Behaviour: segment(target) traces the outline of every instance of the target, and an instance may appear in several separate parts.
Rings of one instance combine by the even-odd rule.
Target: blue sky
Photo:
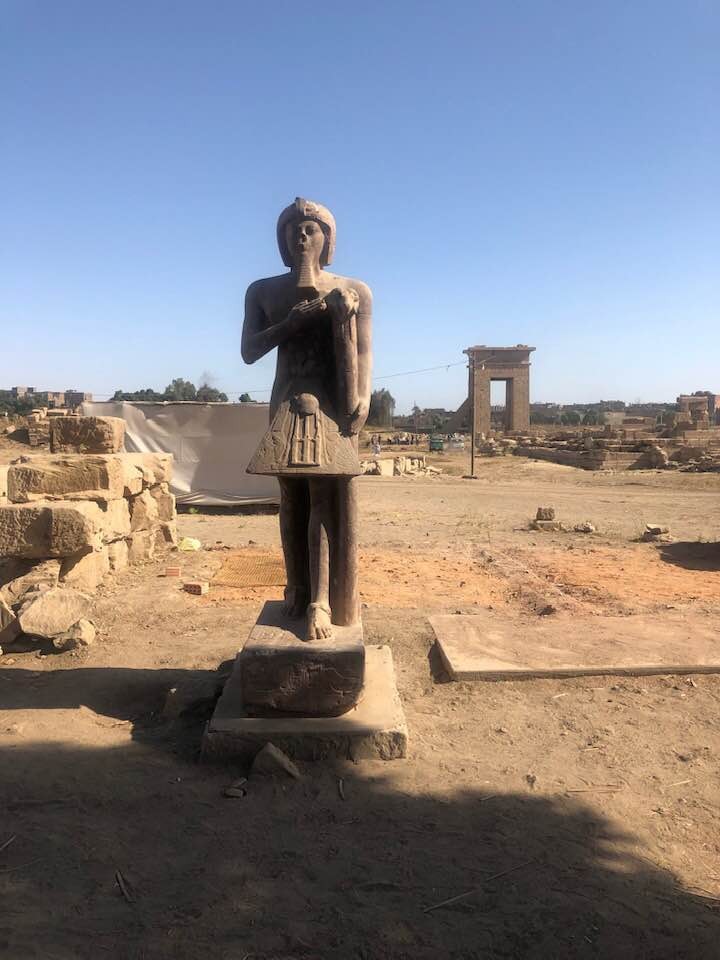
[[[694,389],[720,390],[718,311],[720,303],[720,8],[716,2],[601,2],[378,2],[317,4],[168,0],[0,0],[0,387],[18,383],[58,389],[76,385],[100,395],[211,374],[217,387],[266,399],[275,359],[245,367],[238,353],[244,291],[250,280],[282,271],[274,236],[276,215],[299,193],[332,208],[339,226],[335,270],[366,279],[375,294],[375,376],[456,363],[455,367],[376,381],[392,390],[401,412],[412,405],[456,407],[467,389],[462,350],[471,343],[536,345],[531,390],[534,401],[663,400]]]

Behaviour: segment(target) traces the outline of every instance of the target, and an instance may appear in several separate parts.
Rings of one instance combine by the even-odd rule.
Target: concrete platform
[[[534,621],[522,621],[487,612],[479,615],[439,615],[429,617],[444,664],[453,680],[492,680],[595,675],[627,675],[720,673],[720,629],[710,622],[707,627],[688,626],[681,615],[577,618],[570,619],[552,617]]]
[[[250,760],[268,740],[294,758],[310,760],[337,757],[355,759],[399,759],[406,756],[408,735],[404,713],[397,689],[391,652],[388,646],[366,646],[365,685],[361,699],[356,706],[340,717],[251,717],[244,712],[239,671],[236,667],[226,685],[203,736],[203,755],[209,758]]]

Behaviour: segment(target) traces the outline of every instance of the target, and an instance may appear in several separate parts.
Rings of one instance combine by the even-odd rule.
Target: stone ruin
[[[0,466],[0,648],[25,636],[50,640],[57,649],[93,641],[95,629],[89,619],[93,593],[105,577],[128,566],[153,559],[157,551],[177,544],[175,499],[169,488],[172,472],[172,456],[164,453],[123,453],[124,422],[118,418],[65,418],[67,426],[51,435],[62,453],[25,456],[7,466]],[[94,452],[69,452],[73,449],[90,449]]]

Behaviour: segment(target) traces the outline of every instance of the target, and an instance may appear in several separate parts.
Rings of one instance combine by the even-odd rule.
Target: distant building
[[[92,402],[92,393],[83,392],[73,389],[65,390],[65,403],[68,408],[73,409],[77,407],[84,402]]]

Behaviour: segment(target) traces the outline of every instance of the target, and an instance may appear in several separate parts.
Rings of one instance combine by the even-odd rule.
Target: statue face
[[[287,247],[296,266],[309,255],[314,262],[319,264],[326,240],[322,227],[315,220],[305,220],[296,223],[292,222],[288,223],[285,229]]]

